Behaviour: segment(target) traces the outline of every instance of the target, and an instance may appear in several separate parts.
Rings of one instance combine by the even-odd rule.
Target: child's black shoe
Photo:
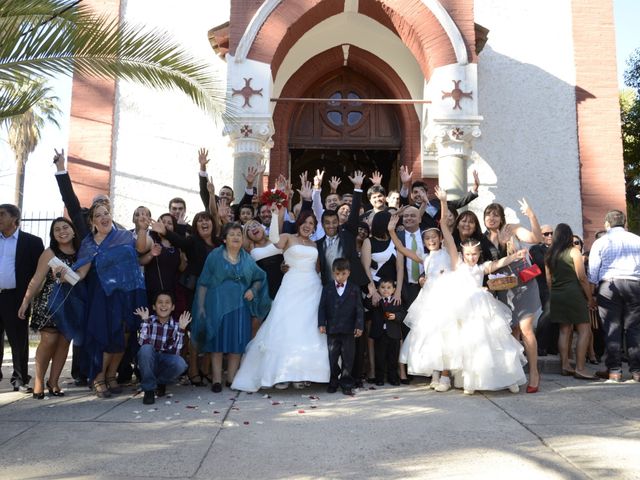
[[[157,387],[156,391],[156,395],[159,397],[162,397],[166,395],[166,385],[164,384],[158,384]]]
[[[332,394],[337,392],[337,387],[329,385],[327,389],[327,393],[331,393]]]
[[[343,387],[342,392],[344,395],[353,396],[354,394],[351,388],[344,388]]]
[[[385,381],[379,380],[375,382],[376,386],[384,386],[384,382]]]
[[[155,393],[153,390],[149,390],[144,392],[143,404],[147,405],[154,404],[155,402]]]

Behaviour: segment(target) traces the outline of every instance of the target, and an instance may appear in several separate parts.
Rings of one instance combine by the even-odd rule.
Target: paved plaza
[[[327,393],[319,384],[304,390],[269,390],[254,394],[236,393],[227,389],[215,395],[209,389],[175,385],[168,388],[168,396],[157,400],[155,405],[144,406],[134,386],[112,399],[96,399],[87,388],[72,387],[67,376],[66,397],[39,400],[9,390],[10,369],[6,360],[0,390],[0,479],[120,478],[227,479],[395,478],[400,479],[437,478],[625,479],[640,478],[640,383],[613,384],[581,381],[544,372],[539,394],[498,392],[466,396],[456,390],[441,394],[428,389],[421,378],[408,387],[380,387],[358,390],[354,397]]]

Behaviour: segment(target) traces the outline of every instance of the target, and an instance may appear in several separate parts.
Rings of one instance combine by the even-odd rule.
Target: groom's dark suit
[[[349,280],[345,284],[343,294],[339,295],[335,282],[332,280],[324,285],[318,311],[318,327],[326,327],[327,338],[331,371],[330,386],[335,387],[339,385],[343,389],[348,390],[354,387],[354,380],[351,374],[355,353],[355,343],[354,330],[364,330],[364,310],[362,304],[360,288]],[[338,362],[341,357],[342,368],[340,368]]]
[[[362,200],[362,191],[354,190],[350,214],[346,223],[342,225],[338,228],[338,247],[342,252],[342,257],[348,259],[350,263],[351,271],[349,281],[354,283],[360,287],[366,286],[369,281],[358,255],[356,244],[356,239],[358,231],[358,214]],[[327,238],[326,236],[316,241],[318,250],[320,269],[323,284],[332,280],[328,273],[331,269],[331,265],[327,265],[326,251],[325,247]]]

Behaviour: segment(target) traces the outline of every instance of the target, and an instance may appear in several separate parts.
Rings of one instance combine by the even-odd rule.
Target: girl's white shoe
[[[434,371],[432,375],[431,383],[430,384],[430,388],[436,390],[440,383],[440,372]]]
[[[446,392],[450,390],[451,388],[451,382],[449,377],[444,376],[440,378],[440,382],[435,389],[438,392]]]
[[[519,386],[516,384],[512,384],[514,385],[509,386],[509,391],[514,394],[519,392]]]
[[[305,386],[305,382],[293,382],[292,384],[294,389],[304,389],[306,385]]]
[[[474,390],[468,389],[464,389],[463,392],[466,395],[472,395],[476,392]]]
[[[281,390],[284,390],[288,388],[289,386],[289,382],[282,382],[274,385],[274,388]]]

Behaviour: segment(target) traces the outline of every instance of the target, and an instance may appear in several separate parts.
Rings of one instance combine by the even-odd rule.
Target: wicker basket
[[[517,286],[519,281],[515,275],[507,275],[509,276],[498,277],[489,279],[487,283],[488,288],[493,291],[499,291],[508,290]]]

